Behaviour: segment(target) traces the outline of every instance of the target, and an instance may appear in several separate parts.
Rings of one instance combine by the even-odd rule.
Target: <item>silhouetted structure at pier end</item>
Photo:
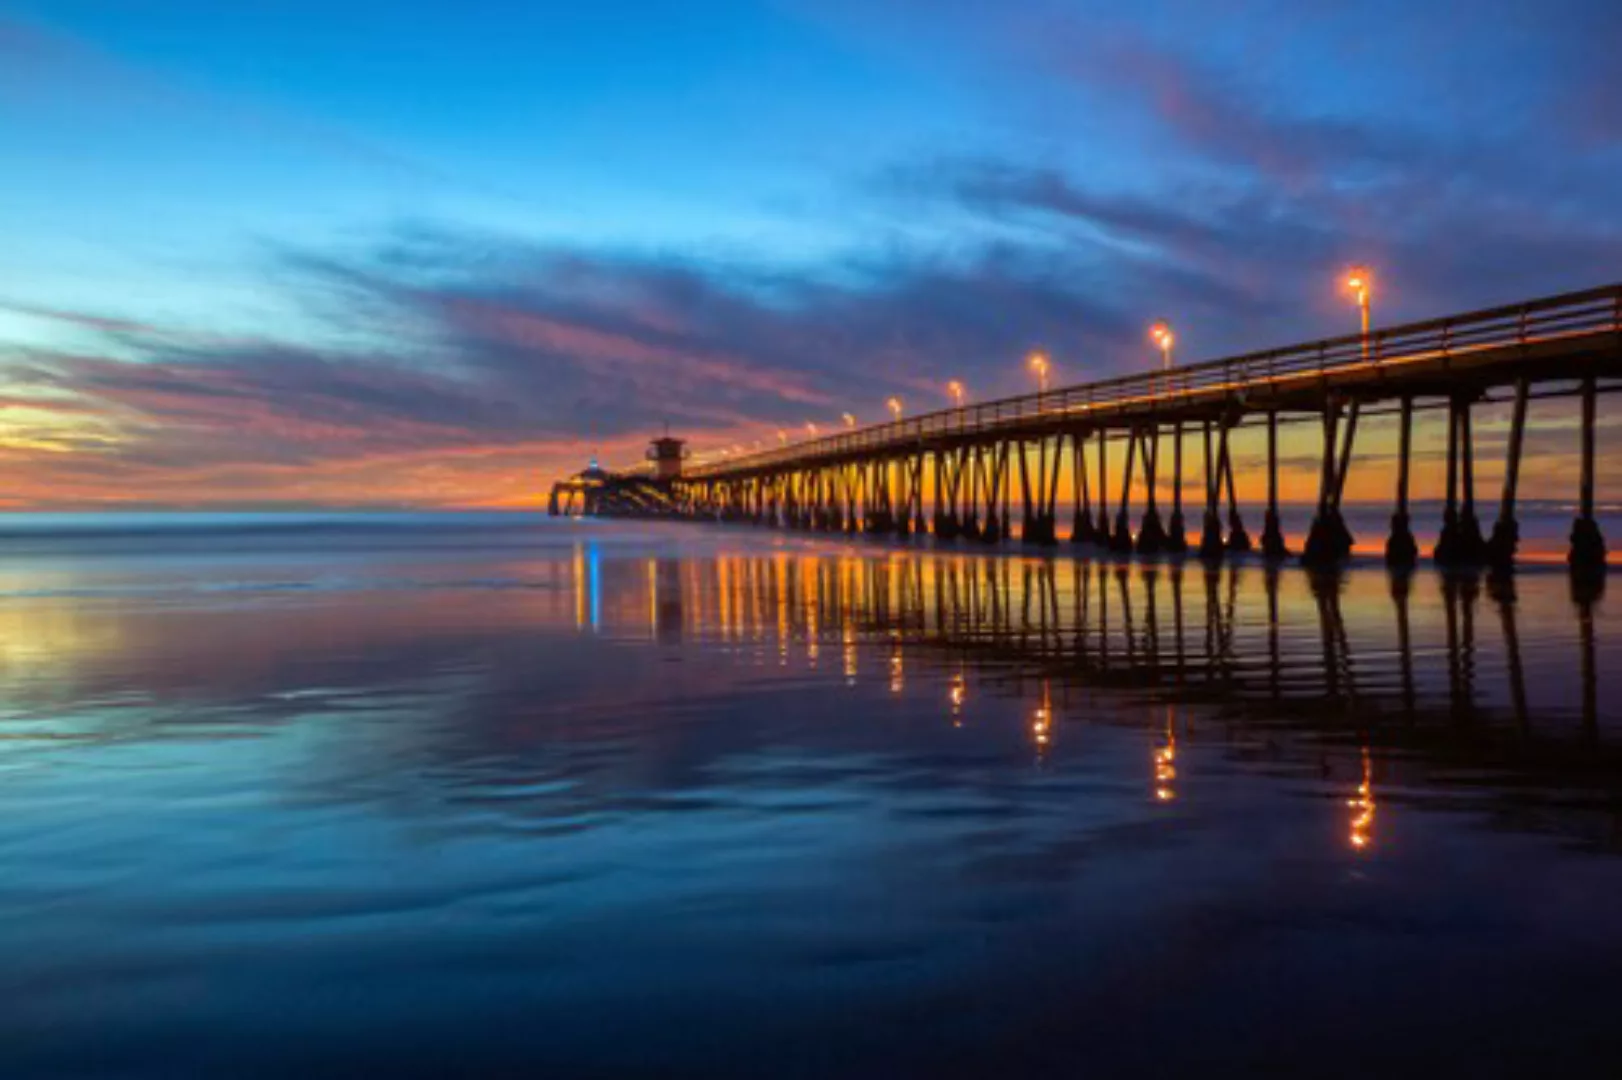
[[[1446,499],[1434,560],[1447,565],[1512,566],[1519,538],[1515,502],[1531,399],[1575,395],[1581,402],[1574,521],[1567,560],[1580,576],[1604,572],[1606,548],[1594,515],[1596,403],[1622,376],[1622,284],[1347,336],[945,410],[682,469],[679,452],[655,442],[653,470],[575,477],[553,489],[552,512],[567,512],[577,493],[587,513],[675,516],[799,529],[1000,542],[1012,539],[1015,486],[1023,544],[1056,545],[1061,465],[1070,455],[1073,515],[1067,539],[1128,554],[1157,555],[1195,551],[1207,560],[1256,549],[1269,560],[1287,558],[1278,500],[1278,427],[1304,419],[1322,425],[1322,461],[1317,504],[1300,559],[1311,566],[1333,565],[1349,555],[1354,539],[1341,512],[1359,421],[1374,414],[1397,417],[1399,442],[1386,561],[1398,568],[1414,565],[1420,554],[1411,526],[1409,497],[1413,418],[1417,410],[1447,411]],[[1472,410],[1492,401],[1512,406],[1503,483],[1496,520],[1485,535],[1477,511]],[[1266,497],[1259,540],[1252,540],[1237,493],[1231,433],[1244,426],[1265,426]],[[1204,464],[1197,533],[1191,538],[1184,512],[1183,449],[1190,436],[1201,442]],[[1172,500],[1163,520],[1155,483],[1169,448]],[[1111,445],[1119,465],[1111,501]],[[1141,507],[1132,505],[1134,484],[1143,495]]]

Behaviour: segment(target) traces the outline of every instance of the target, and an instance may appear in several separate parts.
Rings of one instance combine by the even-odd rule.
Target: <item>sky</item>
[[[852,413],[876,422],[893,394],[913,412],[943,406],[949,378],[982,398],[1030,389],[1021,357],[1042,347],[1063,384],[1139,369],[1155,362],[1145,328],[1167,319],[1187,362],[1354,331],[1357,315],[1335,282],[1354,261],[1376,268],[1378,325],[1622,281],[1622,64],[1622,6],[1611,0],[1373,0],[1367,3],[870,0],[499,2],[492,0],[0,0],[0,509],[540,506],[551,480],[599,458],[630,463],[666,424],[702,454]],[[1287,482],[1301,495],[1314,473],[1305,443]],[[1536,414],[1549,447],[1563,445],[1563,418]]]

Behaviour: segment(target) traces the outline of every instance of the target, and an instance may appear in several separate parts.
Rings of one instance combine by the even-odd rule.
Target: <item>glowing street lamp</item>
[[[902,403],[899,397],[892,396],[886,400],[886,406],[891,413],[895,421],[899,422],[902,415]]]
[[[1365,352],[1370,331],[1370,312],[1373,276],[1368,267],[1359,265],[1351,268],[1347,271],[1343,283],[1348,292],[1352,294],[1360,310],[1362,335],[1365,339]]]
[[[1028,359],[1028,365],[1036,375],[1038,380],[1039,393],[1045,393],[1047,389],[1048,377],[1050,366],[1048,358],[1044,353],[1037,351],[1031,353]]]
[[[1163,370],[1169,370],[1172,366],[1172,353],[1175,342],[1175,335],[1167,323],[1162,321],[1154,324],[1150,329],[1150,339],[1161,352]]]
[[[955,407],[961,408],[964,403],[965,389],[961,381],[956,380],[952,380],[947,383],[946,389],[949,395],[953,400]]]
[[[853,429],[857,427],[857,419],[851,412],[843,412],[842,417],[845,427]]]
[[[818,435],[819,429],[815,422],[808,422],[806,424],[806,429],[810,436],[815,437]]]
[[[780,444],[786,445],[788,441],[788,435],[785,429],[778,429],[777,434],[776,432]]]

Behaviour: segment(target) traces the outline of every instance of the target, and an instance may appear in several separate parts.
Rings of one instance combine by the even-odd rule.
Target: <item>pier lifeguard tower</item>
[[[660,482],[669,482],[679,479],[682,473],[682,462],[686,459],[685,440],[672,437],[667,434],[653,440],[646,454],[647,460],[653,463],[653,478]]]

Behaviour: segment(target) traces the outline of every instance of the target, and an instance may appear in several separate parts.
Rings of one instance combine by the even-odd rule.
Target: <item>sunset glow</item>
[[[1170,310],[1206,359],[1343,332],[1346,300],[1372,297],[1374,258],[1403,284],[1379,295],[1382,322],[1410,320],[1614,279],[1619,232],[1606,134],[1569,102],[1603,100],[1581,73],[1610,69],[1603,29],[1517,44],[1527,59],[1466,96],[1427,95],[1426,128],[1390,75],[1410,71],[1393,37],[1371,39],[1365,63],[1338,66],[1341,34],[1308,19],[1292,23],[1292,49],[1263,70],[1214,45],[1224,21],[1215,10],[1183,12],[1175,39],[1123,8],[1062,52],[1040,48],[1009,13],[969,6],[938,14],[931,47],[906,64],[884,61],[914,49],[912,31],[892,19],[776,8],[720,14],[702,6],[616,30],[550,22],[549,4],[512,15],[500,34],[471,34],[454,6],[420,2],[386,31],[393,54],[420,56],[420,67],[363,76],[328,60],[353,54],[352,31],[306,0],[288,0],[284,17],[302,33],[274,46],[229,6],[201,16],[158,3],[137,20],[106,4],[32,5],[0,18],[0,101],[11,108],[0,273],[0,507],[541,506],[549,483],[588,462],[633,463],[665,425],[703,454],[805,429],[807,415],[848,418],[857,402],[993,399],[1142,369],[1142,326]],[[1506,42],[1510,29],[1410,12],[1414,33],[1441,32],[1454,44],[1425,67],[1448,86],[1468,54]],[[711,108],[672,112],[651,71],[677,84],[714,77]],[[939,85],[953,86],[954,109],[985,121],[949,140],[934,126]],[[803,151],[856,114],[867,137],[837,156]],[[458,124],[404,105],[400,87],[427,79]],[[789,121],[758,89],[798,71]],[[165,50],[156,43],[188,26],[209,37],[208,49]],[[1074,140],[1059,116],[1091,115],[1109,138]],[[1311,500],[1311,469],[1285,469],[1285,498]],[[1486,161],[1560,159],[1560,170],[1488,170]],[[1542,422],[1546,440],[1569,423],[1556,408]],[[1450,197],[1434,209],[1409,193],[1445,189]],[[1041,340],[1042,363],[1007,363]],[[519,62],[507,42],[546,42]],[[1055,13],[1058,38],[1087,20]],[[1291,432],[1291,457],[1310,451],[1310,437]]]

